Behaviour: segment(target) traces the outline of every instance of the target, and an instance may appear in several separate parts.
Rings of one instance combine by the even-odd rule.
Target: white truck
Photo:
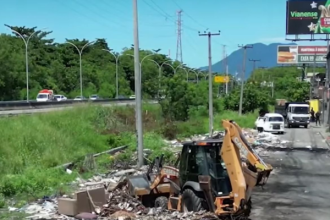
[[[286,113],[286,123],[288,128],[298,127],[303,126],[307,129],[310,122],[310,108],[309,103],[305,102],[288,102],[284,104],[287,106],[285,107]]]
[[[44,89],[40,91],[39,92],[36,99],[37,102],[42,102],[53,101],[55,100],[54,95],[54,94],[53,90]]]

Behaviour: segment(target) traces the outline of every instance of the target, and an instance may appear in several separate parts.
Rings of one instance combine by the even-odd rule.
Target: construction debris
[[[71,187],[79,191],[71,195],[65,195],[60,198],[53,197],[49,198],[44,198],[34,203],[25,206],[19,209],[10,206],[8,210],[12,212],[15,211],[23,212],[29,215],[28,219],[99,219],[97,218],[120,220],[137,220],[160,219],[165,220],[170,219],[174,220],[185,219],[201,219],[205,220],[218,219],[211,213],[207,213],[203,211],[196,213],[180,213],[176,211],[170,211],[159,208],[150,208],[143,206],[141,202],[128,194],[125,180],[128,175],[138,175],[147,171],[147,165],[139,169],[132,165],[132,162],[114,164],[114,169],[108,175],[104,174],[95,176],[86,180],[78,178],[71,183]],[[246,138],[253,148],[258,152],[265,153],[269,147],[279,146],[286,147],[286,142],[280,140],[279,136],[266,133],[259,133],[255,130],[246,128],[243,132]],[[184,141],[203,140],[208,138],[208,134],[203,135],[195,135],[189,138],[182,140],[176,140],[166,141],[170,147],[179,149]],[[220,131],[215,131],[215,136],[220,138],[224,136],[224,132]],[[68,175],[72,173],[67,164],[61,166],[66,168]],[[151,153],[146,149],[145,154]],[[119,148],[118,151],[123,149]]]

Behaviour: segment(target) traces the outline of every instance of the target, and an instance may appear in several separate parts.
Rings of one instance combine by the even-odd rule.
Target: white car
[[[79,101],[84,100],[87,98],[80,96],[78,96],[74,98],[75,101]]]
[[[273,113],[268,113],[263,117],[258,117],[255,123],[256,127],[262,127],[265,132],[275,133],[284,134],[284,119],[282,115],[281,114]]]
[[[93,95],[92,95],[88,98],[91,100],[95,100],[99,99],[99,96],[95,94]]]
[[[137,97],[134,95],[132,95],[128,98],[131,99],[135,99]]]
[[[55,95],[54,98],[58,101],[62,101],[67,100],[67,97],[66,97],[62,95]]]

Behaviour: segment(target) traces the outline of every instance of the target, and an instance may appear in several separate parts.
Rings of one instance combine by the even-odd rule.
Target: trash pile
[[[262,153],[274,149],[274,150],[279,149],[287,148],[289,142],[285,140],[281,140],[282,135],[275,135],[271,133],[266,132],[258,133],[258,131],[253,129],[243,129],[243,133],[245,136],[247,140],[256,151]],[[187,141],[204,140],[208,138],[209,134],[201,134],[197,135],[194,135],[189,138],[186,138],[182,140],[177,139],[175,140],[165,140],[166,143],[170,146],[174,148],[177,148],[182,147],[182,143]],[[213,135],[213,139],[214,137],[218,137],[220,138],[224,136],[224,131],[215,131]]]
[[[126,163],[115,164],[111,173],[99,175],[93,177],[86,180],[78,178],[69,186],[77,191],[71,195],[61,195],[61,199],[56,196],[45,197],[34,203],[31,203],[21,208],[9,207],[9,211],[26,213],[28,215],[27,219],[90,219],[137,220],[160,219],[164,220],[169,219],[175,220],[184,219],[201,219],[205,220],[218,219],[213,213],[199,212],[181,213],[177,211],[171,211],[160,208],[150,208],[146,207],[137,199],[129,195],[125,181],[127,176],[132,175],[138,175],[146,172],[149,166],[145,166],[139,169],[131,165],[132,161]],[[255,130],[251,129],[246,129],[242,131],[248,141],[258,153],[266,153],[270,148],[279,147],[285,147],[286,142],[280,140],[280,137],[269,133],[259,133]],[[203,135],[193,135],[192,137],[181,140],[166,141],[170,147],[175,148],[178,152],[184,141],[203,140],[208,138],[208,134]],[[224,137],[224,131],[215,131],[213,137]],[[68,176],[73,172],[67,169]],[[145,154],[151,153],[146,150]]]
[[[63,195],[60,199],[54,196],[50,197],[45,197],[34,203],[31,203],[21,208],[8,207],[10,212],[21,212],[27,215],[26,219],[40,220],[49,219],[61,219],[65,220],[84,219],[97,219],[120,220],[146,220],[150,219],[157,220],[165,220],[198,219],[209,220],[218,219],[214,214],[204,211],[183,213],[176,211],[171,211],[160,208],[147,208],[137,199],[129,195],[127,191],[126,177],[129,175],[137,175],[147,171],[147,166],[145,166],[141,169],[136,169],[134,166],[129,169],[117,171],[105,176],[96,176],[86,180],[78,178],[70,184],[77,186],[77,191],[87,191],[88,196],[84,201],[79,201],[79,196],[76,191],[76,196],[72,195]],[[83,212],[79,211],[80,208],[82,210],[81,206],[85,206]],[[76,197],[75,206],[73,206],[74,197]],[[73,213],[69,215],[63,214],[63,212]]]

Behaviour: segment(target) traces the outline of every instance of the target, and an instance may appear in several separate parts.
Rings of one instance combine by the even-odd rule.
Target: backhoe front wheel
[[[159,196],[161,197],[157,197],[155,201],[155,207],[157,208],[161,207],[163,209],[167,209],[168,205],[168,198],[164,196]]]
[[[189,212],[193,211],[196,212],[200,211],[202,208],[202,203],[201,199],[197,196],[193,190],[189,189],[185,189],[182,195],[182,202],[183,212]]]

